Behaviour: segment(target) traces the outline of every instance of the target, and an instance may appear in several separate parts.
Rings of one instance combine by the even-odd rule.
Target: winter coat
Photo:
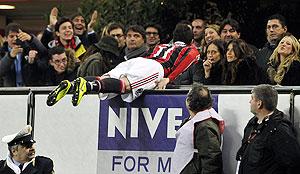
[[[196,123],[194,127],[194,148],[198,150],[198,153],[194,153],[193,158],[188,164],[181,172],[180,174],[196,174],[207,173],[222,174],[222,153],[220,148],[221,142],[221,133],[220,133],[218,120],[211,118]],[[182,125],[188,121],[186,119]],[[205,166],[204,168],[201,166]]]
[[[207,85],[221,85],[222,83],[222,69],[221,60],[217,62],[212,66],[212,68],[211,69],[209,78],[204,78],[204,84]]]
[[[80,66],[78,70],[77,76],[79,77],[94,76],[100,76],[112,69],[112,62],[111,62],[103,57],[100,52],[97,52],[93,54],[86,59],[84,61]]]
[[[79,65],[77,65],[73,68],[75,69],[67,70],[61,74],[57,74],[57,73],[53,67],[54,66],[49,65],[49,67],[44,71],[42,81],[39,83],[43,86],[54,86],[59,85],[60,82],[64,80],[68,80],[71,81],[75,80],[77,76],[77,72]]]
[[[268,69],[268,65],[269,59],[276,47],[276,45],[271,45],[268,43],[266,43],[264,47],[258,50],[255,54],[258,66],[266,73],[267,69]]]

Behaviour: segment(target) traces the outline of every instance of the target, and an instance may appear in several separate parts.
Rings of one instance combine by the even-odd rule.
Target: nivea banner
[[[189,115],[185,105],[186,95],[146,95],[130,103],[123,102],[120,98],[116,98],[109,100],[101,101],[99,127],[98,162],[98,173],[170,173],[170,169],[172,161],[171,159],[173,150],[174,150],[176,141],[175,136],[176,131],[179,127],[183,119],[187,118]],[[214,107],[217,111],[217,96],[214,96]]]

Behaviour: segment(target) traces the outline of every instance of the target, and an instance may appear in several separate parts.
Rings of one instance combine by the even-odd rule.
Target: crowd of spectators
[[[45,26],[45,30],[41,32],[39,36],[23,31],[22,26],[16,23],[11,23],[6,26],[5,33],[0,51],[0,87],[39,86],[58,85],[60,81],[65,80],[72,81],[78,77],[93,76],[100,76],[114,68],[121,62],[137,57],[145,57],[150,54],[158,44],[166,44],[161,42],[163,37],[161,25],[152,23],[145,26],[131,25],[125,28],[122,24],[113,22],[103,27],[102,35],[98,36],[93,28],[98,21],[98,13],[94,11],[88,24],[82,15],[77,13],[69,17],[58,17],[59,10],[54,7],[51,11],[49,17],[49,25]],[[257,48],[243,40],[240,26],[238,22],[231,18],[224,19],[220,25],[208,23],[202,19],[196,19],[184,22],[189,24],[194,36],[192,44],[200,52],[200,57],[197,57],[198,61],[192,65],[176,79],[169,84],[174,85],[189,85],[195,83],[200,83],[208,85],[254,85],[266,83],[274,85],[280,85],[293,86],[300,85],[300,69],[299,42],[288,30],[285,18],[278,13],[269,17],[265,26],[267,43],[261,48]]]

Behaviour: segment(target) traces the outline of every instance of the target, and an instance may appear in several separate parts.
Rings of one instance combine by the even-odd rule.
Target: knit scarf
[[[65,49],[70,48],[75,50],[76,48],[76,44],[75,39],[73,36],[72,38],[68,43],[67,41],[67,45],[63,45],[59,39],[57,40],[56,41],[56,45],[61,45],[65,47],[63,48],[67,48]]]
[[[123,57],[127,60],[131,59],[132,58],[141,57],[147,50],[147,48],[145,44],[143,44],[143,46],[139,48],[131,50],[129,50],[126,46],[125,51],[125,57]]]

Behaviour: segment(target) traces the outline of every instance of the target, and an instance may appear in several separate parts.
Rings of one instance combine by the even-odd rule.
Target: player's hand
[[[93,27],[94,27],[97,21],[98,16],[98,12],[95,10],[92,15],[91,19],[88,25],[88,32],[89,32],[93,31]]]
[[[157,89],[165,89],[167,84],[170,82],[169,78],[162,78],[161,80],[157,82],[156,90]]]

